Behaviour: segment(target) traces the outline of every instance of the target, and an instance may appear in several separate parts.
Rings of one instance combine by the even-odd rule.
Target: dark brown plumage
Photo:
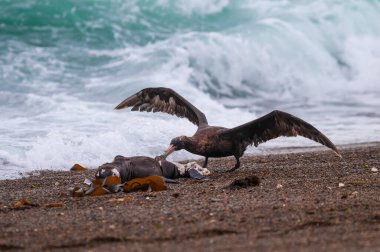
[[[133,111],[162,112],[168,113],[180,117],[185,117],[191,122],[198,126],[198,129],[192,137],[180,136],[173,139],[164,154],[165,157],[169,155],[174,151],[184,149],[192,153],[206,157],[203,167],[207,167],[208,157],[217,157],[234,156],[236,159],[236,164],[230,171],[237,169],[240,165],[239,159],[244,153],[247,147],[253,144],[257,147],[259,144],[281,136],[302,136],[308,138],[324,145],[332,149],[337,155],[341,157],[335,145],[325,136],[313,126],[299,118],[287,113],[276,110],[257,119],[236,127],[229,129],[221,127],[209,126],[205,115],[184,98],[171,89],[162,87],[158,88],[147,88],[129,97],[119,104],[115,109],[121,109],[131,107]]]

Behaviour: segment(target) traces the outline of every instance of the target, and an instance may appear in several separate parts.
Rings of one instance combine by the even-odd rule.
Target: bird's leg
[[[203,168],[206,168],[207,166],[208,161],[208,157],[205,157],[205,162],[204,160]]]
[[[235,165],[232,169],[228,170],[227,171],[227,172],[231,172],[239,168],[240,166],[240,159],[239,161],[240,157],[235,156],[236,160],[236,164]]]

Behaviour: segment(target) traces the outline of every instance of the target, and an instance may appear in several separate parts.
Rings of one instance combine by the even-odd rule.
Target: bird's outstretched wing
[[[204,114],[184,98],[177,93],[171,89],[162,87],[156,88],[146,88],[127,98],[114,108],[117,109],[121,109],[125,108],[132,107],[132,111],[162,112],[177,116],[182,118],[185,117],[191,122],[200,127],[207,126],[208,124],[207,120]]]
[[[290,137],[299,135],[308,138],[324,145],[332,149],[337,155],[341,157],[335,145],[322,133],[310,124],[299,118],[290,114],[276,110],[257,119],[239,126],[227,130],[221,133],[221,137],[226,136],[232,137],[230,136],[238,137],[248,144],[253,144],[257,147],[259,144],[278,137],[283,136]]]

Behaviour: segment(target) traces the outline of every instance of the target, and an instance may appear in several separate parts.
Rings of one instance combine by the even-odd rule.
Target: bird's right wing
[[[132,111],[162,112],[170,114],[175,115],[182,118],[185,117],[191,122],[195,124],[199,127],[207,126],[208,124],[207,120],[204,114],[184,98],[177,93],[171,89],[162,87],[157,88],[146,88],[127,98],[114,108],[117,109],[121,109],[125,108],[132,107]]]

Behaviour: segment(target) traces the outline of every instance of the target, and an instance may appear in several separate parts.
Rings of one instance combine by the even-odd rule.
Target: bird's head
[[[110,163],[108,163],[101,165],[97,170],[96,175],[95,173],[95,178],[98,179],[103,179],[109,176],[115,176],[120,177],[120,174],[118,170],[116,169],[114,165]]]
[[[171,154],[172,152],[180,150],[185,148],[186,144],[188,141],[188,137],[184,136],[178,136],[180,137],[173,138],[171,141],[169,146],[166,150],[163,155],[165,158]]]

